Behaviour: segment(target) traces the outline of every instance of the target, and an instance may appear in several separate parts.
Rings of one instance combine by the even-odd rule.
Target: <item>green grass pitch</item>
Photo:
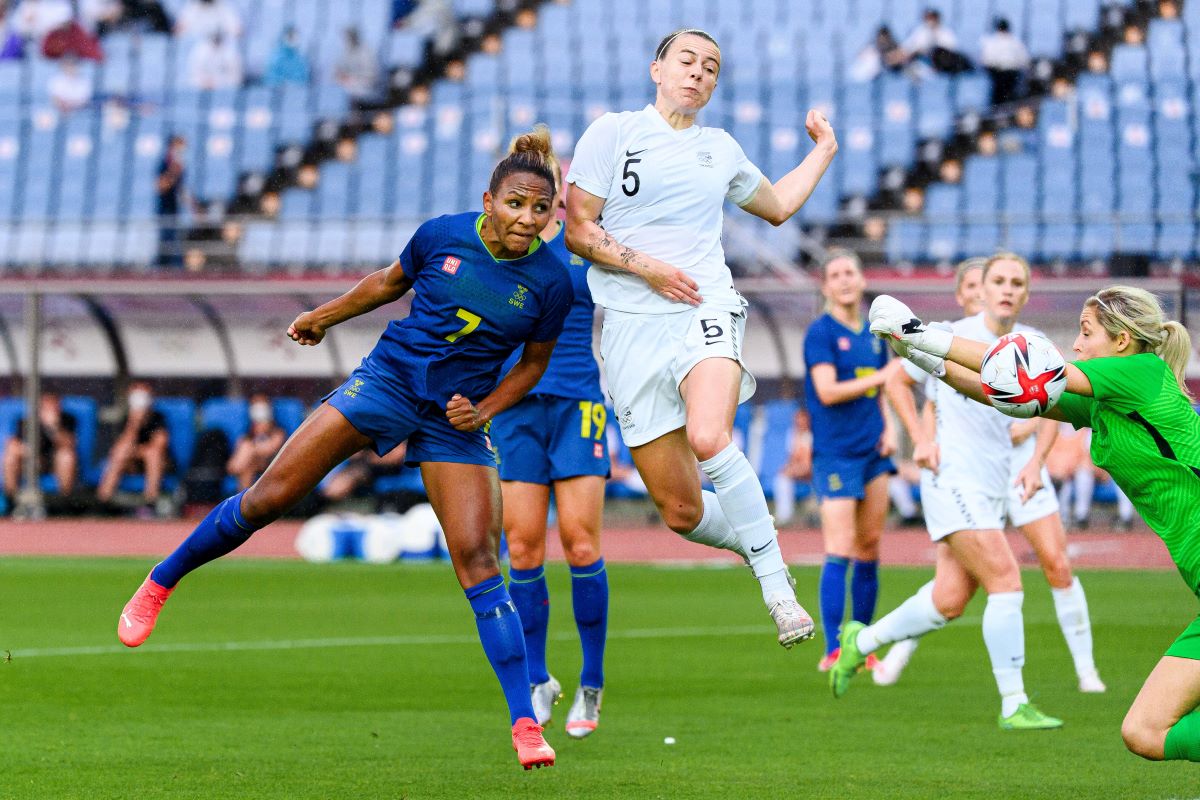
[[[1082,575],[1092,609],[1098,664],[1110,690],[1104,696],[1080,696],[1043,578],[1026,572],[1027,687],[1037,704],[1068,723],[1058,732],[1004,733],[996,728],[997,699],[980,634],[978,598],[961,620],[925,641],[899,686],[879,689],[862,675],[845,698],[834,702],[816,668],[819,640],[786,652],[779,648],[752,579],[745,570],[610,565],[612,599],[605,704],[600,730],[584,742],[569,740],[560,729],[565,701],[546,736],[558,751],[558,766],[526,774],[514,760],[501,694],[475,638],[473,620],[448,565],[324,565],[243,560],[214,564],[189,577],[172,599],[153,638],[138,651],[122,652],[114,634],[120,607],[145,574],[148,563],[133,560],[23,559],[0,560],[0,798],[704,798],[1200,798],[1200,765],[1145,763],[1124,751],[1118,729],[1125,710],[1161,653],[1196,613],[1196,603],[1174,573],[1090,572]],[[552,606],[550,665],[571,698],[579,666],[565,565],[550,566]],[[929,569],[884,569],[880,610],[888,610],[929,577]],[[797,568],[801,600],[815,606],[817,570]]]

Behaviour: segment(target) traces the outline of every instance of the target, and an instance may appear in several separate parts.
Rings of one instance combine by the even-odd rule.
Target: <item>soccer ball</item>
[[[980,375],[983,392],[997,410],[1011,417],[1028,418],[1043,414],[1057,403],[1066,386],[1066,372],[1064,358],[1055,346],[1043,336],[1032,333],[1012,333],[1002,337],[989,348],[982,360]]]

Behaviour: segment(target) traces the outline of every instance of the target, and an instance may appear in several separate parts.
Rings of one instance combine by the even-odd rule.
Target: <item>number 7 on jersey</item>
[[[460,307],[456,312],[456,316],[466,321],[465,325],[455,333],[445,336],[446,340],[451,343],[455,343],[458,339],[471,333],[475,330],[481,322],[481,317]]]

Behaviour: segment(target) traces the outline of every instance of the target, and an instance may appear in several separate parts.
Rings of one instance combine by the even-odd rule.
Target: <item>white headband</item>
[[[699,35],[706,38],[715,44],[715,41],[711,35],[700,29],[682,29],[672,34],[665,40],[656,53],[655,60],[660,60],[669,49],[671,43],[681,35],[692,34]]]

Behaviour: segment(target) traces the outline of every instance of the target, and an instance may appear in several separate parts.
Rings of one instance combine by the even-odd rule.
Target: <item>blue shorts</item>
[[[814,456],[812,468],[814,491],[820,499],[847,498],[864,499],[866,485],[877,476],[884,473],[893,474],[897,471],[890,458],[884,457],[875,452],[859,456]]]
[[[602,401],[581,400],[534,394],[528,396],[515,406],[494,418],[490,432],[498,454],[500,479],[546,485],[558,480],[589,475],[608,477],[610,470],[606,433],[607,411]]]
[[[482,430],[470,432],[457,431],[448,421],[443,409],[433,402],[418,396],[394,377],[360,365],[342,386],[322,399],[338,411],[360,432],[371,439],[375,452],[382,456],[403,442],[408,442],[405,464],[415,466],[422,462],[443,462],[473,464],[496,467],[496,460],[488,435]]]

